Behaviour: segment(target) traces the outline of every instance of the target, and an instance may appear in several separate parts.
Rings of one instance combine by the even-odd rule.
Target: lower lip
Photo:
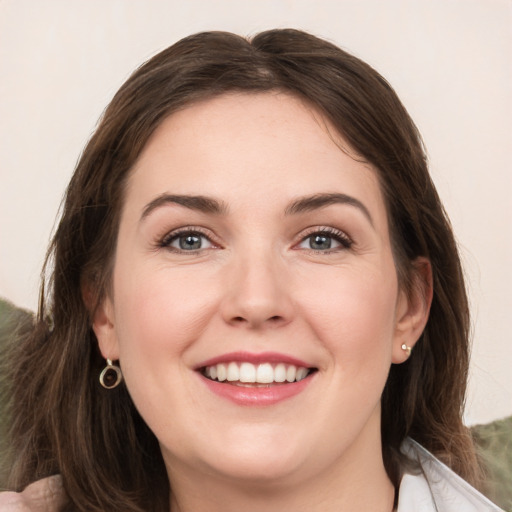
[[[283,384],[279,384],[267,387],[251,387],[239,386],[222,382],[210,380],[199,373],[201,379],[212,392],[221,397],[229,400],[239,405],[250,406],[267,406],[275,404],[297,395],[303,391],[310,383],[315,374],[311,375],[297,382]]]

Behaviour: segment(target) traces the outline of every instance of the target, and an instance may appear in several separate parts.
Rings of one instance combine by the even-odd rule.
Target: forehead
[[[195,103],[169,116],[152,135],[139,157],[129,178],[126,199],[128,203],[133,199],[148,200],[158,193],[197,194],[218,197],[228,202],[241,205],[256,201],[262,206],[287,201],[298,196],[329,192],[340,192],[350,194],[379,208],[384,205],[376,171],[361,159],[343,139],[332,125],[315,107],[292,95],[280,92],[257,93],[232,93]]]

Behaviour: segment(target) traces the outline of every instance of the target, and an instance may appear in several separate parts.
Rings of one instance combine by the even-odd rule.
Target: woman
[[[7,359],[12,380],[11,403],[12,489],[25,492],[3,494],[13,507],[43,501],[48,509],[142,511],[273,510],[499,510],[456,475],[478,486],[479,472],[472,441],[461,420],[468,364],[468,308],[460,264],[452,232],[430,177],[419,133],[390,86],[368,65],[327,42],[296,30],[273,30],[248,40],[226,33],[203,33],[184,39],[151,59],[133,74],[114,97],[83,154],[68,188],[61,219],[47,258],[48,277],[34,331],[13,348]]]

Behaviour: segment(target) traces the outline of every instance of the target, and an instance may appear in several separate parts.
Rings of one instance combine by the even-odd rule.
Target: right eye
[[[177,252],[194,252],[214,247],[214,245],[208,237],[200,232],[187,230],[176,233],[171,233],[163,240],[161,245],[164,247],[168,247]]]

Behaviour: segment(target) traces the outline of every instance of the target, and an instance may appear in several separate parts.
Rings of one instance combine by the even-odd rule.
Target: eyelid
[[[158,238],[157,244],[158,248],[163,248],[173,252],[193,254],[198,252],[215,248],[220,248],[220,244],[216,241],[216,237],[208,230],[199,226],[185,226],[168,231],[164,236]],[[181,236],[186,235],[187,234],[194,234],[205,238],[213,245],[210,247],[186,251],[170,246],[171,242]]]
[[[301,249],[297,246],[313,235],[318,234],[328,235],[340,243],[341,247],[334,248],[322,251],[313,249],[302,249],[310,252],[327,254],[348,249],[353,245],[354,241],[342,230],[329,226],[313,226],[300,233],[298,241],[293,245],[295,250]]]
[[[217,241],[217,237],[209,230],[202,227],[193,225],[191,226],[183,226],[167,232],[162,236],[158,237],[156,244],[157,248],[163,248],[173,252],[194,254],[202,251],[209,250],[213,248],[217,249],[222,248],[221,244]],[[308,238],[315,234],[321,234],[329,236],[339,243],[340,247],[324,250],[309,249],[310,253],[311,252],[327,254],[348,249],[354,244],[353,240],[342,230],[329,226],[320,226],[311,226],[300,233],[297,240],[293,245],[293,249],[298,250],[302,248],[297,247]],[[205,238],[213,245],[210,247],[187,251],[172,247],[170,244],[177,238],[186,234],[194,234]]]

